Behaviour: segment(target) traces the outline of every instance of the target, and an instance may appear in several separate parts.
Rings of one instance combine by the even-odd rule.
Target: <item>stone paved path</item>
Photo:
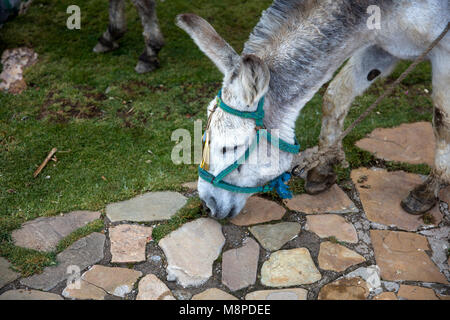
[[[299,195],[288,201],[273,201],[260,196],[251,197],[241,215],[229,221],[218,222],[212,219],[202,217],[186,223],[156,243],[152,238],[154,228],[177,213],[196,192],[196,182],[183,184],[187,193],[167,192],[152,192],[124,201],[108,205],[106,209],[105,230],[82,238],[57,255],[58,265],[46,267],[43,273],[22,279],[6,259],[0,257],[0,299],[122,299],[155,300],[191,299],[196,300],[249,300],[364,299],[379,300],[444,300],[450,298],[449,244],[450,222],[450,186],[439,193],[440,203],[423,218],[406,214],[398,203],[424,177],[400,171],[389,172],[382,168],[360,168],[353,170],[345,191],[335,184],[328,192],[315,196]],[[429,145],[416,139],[431,135],[429,123],[416,123],[389,129],[378,129],[357,144],[382,158],[413,163],[429,163],[433,158],[429,153],[415,152],[407,146],[412,141],[427,150]],[[100,217],[100,213],[86,212],[75,212],[52,218],[41,218],[26,223],[12,234],[16,245],[51,252],[63,237],[87,223]]]

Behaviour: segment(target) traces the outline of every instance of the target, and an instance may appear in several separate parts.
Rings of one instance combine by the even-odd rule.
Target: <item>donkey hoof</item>
[[[137,64],[135,68],[135,71],[140,74],[141,74],[153,71],[154,70],[160,65],[158,64],[145,62],[140,60]]]
[[[408,213],[414,215],[420,215],[425,213],[431,209],[435,206],[437,202],[437,198],[433,196],[431,197],[421,197],[416,190],[412,190],[406,198],[401,201],[401,207]]]
[[[106,45],[99,42],[98,42],[94,48],[93,47],[93,52],[98,53],[104,53],[112,51],[118,48],[120,46],[116,43],[111,41],[111,45]]]
[[[325,191],[332,187],[337,181],[337,176],[333,170],[332,165],[327,165],[323,166],[319,166],[314,168],[308,172],[305,187],[306,192],[311,195],[315,195]]]

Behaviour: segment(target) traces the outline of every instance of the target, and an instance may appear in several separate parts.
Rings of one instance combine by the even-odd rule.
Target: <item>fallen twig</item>
[[[33,176],[35,179],[47,164],[53,156],[57,151],[57,148],[53,148],[49,153],[45,159],[35,172],[34,172]]]

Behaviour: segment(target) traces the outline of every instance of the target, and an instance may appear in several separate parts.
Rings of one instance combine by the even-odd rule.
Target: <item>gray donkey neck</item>
[[[267,95],[265,108],[266,114],[265,123],[267,127],[279,129],[281,137],[292,142],[295,134],[295,122],[301,110],[323,84],[330,80],[337,68],[359,48],[364,46],[370,41],[367,36],[368,30],[366,23],[368,18],[367,9],[369,5],[377,5],[382,8],[390,4],[392,0],[275,0],[271,7],[264,11],[260,20],[254,29],[244,47],[243,54],[253,54],[261,58],[268,66],[271,78]]]

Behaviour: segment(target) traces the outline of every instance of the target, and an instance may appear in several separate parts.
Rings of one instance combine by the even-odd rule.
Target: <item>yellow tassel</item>
[[[201,168],[207,171],[209,170],[210,153],[209,146],[209,131],[208,129],[205,133],[205,142],[203,148],[203,153],[202,157]]]

